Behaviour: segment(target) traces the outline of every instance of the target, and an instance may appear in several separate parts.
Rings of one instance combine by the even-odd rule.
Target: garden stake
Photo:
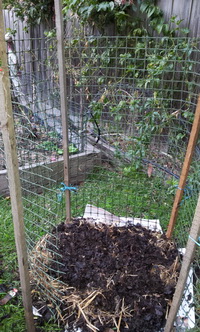
[[[184,255],[181,269],[175,292],[173,298],[172,304],[170,310],[167,320],[164,332],[169,332],[172,330],[173,326],[182,298],[186,282],[192,261],[194,256],[199,234],[200,232],[200,194],[199,197],[194,216],[186,248],[186,251]]]
[[[182,169],[178,187],[174,201],[174,202],[168,227],[166,235],[169,239],[171,237],[174,229],[177,217],[180,204],[181,200],[183,196],[185,186],[189,170],[191,163],[194,150],[197,141],[200,128],[200,96],[199,96],[197,104],[192,128],[189,140],[185,157]]]
[[[59,76],[60,91],[61,113],[62,119],[63,141],[63,145],[64,167],[64,182],[67,187],[70,187],[69,170],[69,153],[68,130],[68,114],[67,93],[66,78],[65,67],[64,44],[63,42],[64,38],[63,25],[62,4],[61,0],[58,1],[54,0],[55,6],[56,21],[57,43],[58,54]],[[66,222],[70,222],[71,218],[71,209],[70,194],[70,190],[65,190],[66,200]]]
[[[10,85],[9,72],[7,62],[6,48],[4,27],[4,23],[2,7],[2,1],[0,0],[0,62],[1,67],[0,76],[0,130],[2,131],[6,160],[11,202],[13,219],[15,238],[18,260],[19,269],[22,292],[23,302],[27,327],[27,332],[35,332],[34,321],[32,310],[32,306],[29,274],[27,252],[25,237],[22,200],[21,188],[17,155],[15,135],[11,100]]]

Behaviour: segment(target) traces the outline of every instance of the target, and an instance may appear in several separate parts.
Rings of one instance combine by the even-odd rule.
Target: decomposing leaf
[[[149,178],[152,176],[153,168],[152,164],[149,164],[148,166],[147,173]]]

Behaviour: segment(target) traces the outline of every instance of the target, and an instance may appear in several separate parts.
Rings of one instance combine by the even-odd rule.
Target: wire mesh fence
[[[33,287],[37,287],[41,293],[56,309],[51,308],[53,313],[70,330],[76,320],[76,328],[83,326],[85,331],[104,331],[107,326],[122,331],[159,331],[163,329],[172,294],[164,293],[168,303],[164,305],[165,310],[157,308],[153,316],[147,311],[137,314],[139,303],[138,296],[133,290],[134,309],[128,310],[125,296],[116,302],[115,310],[110,310],[106,323],[98,312],[92,312],[90,305],[98,305],[101,290],[93,285],[89,294],[80,287],[80,294],[74,291],[76,283],[71,286],[65,281],[68,269],[65,250],[66,242],[62,242],[63,234],[70,231],[70,227],[66,230],[61,223],[65,221],[66,209],[70,208],[74,219],[80,230],[82,217],[123,226],[130,222],[139,223],[153,230],[165,232],[169,221],[175,193],[177,189],[193,121],[199,90],[199,40],[190,38],[127,37],[77,36],[70,38],[66,35],[64,41],[65,51],[69,129],[70,178],[71,188],[67,188],[63,180],[63,147],[57,58],[56,53],[57,44],[54,38],[29,40],[32,45],[30,51],[22,46],[26,44],[21,42],[20,51],[15,52],[15,44],[20,42],[10,36],[7,37],[9,62],[18,153],[23,199],[26,234]],[[173,237],[178,248],[185,248],[198,198],[200,173],[199,168],[200,149],[199,141],[195,147],[192,162],[180,206]],[[199,252],[197,251],[193,262],[185,292],[185,301],[180,310],[175,323],[177,332],[192,329],[197,332],[200,327],[199,288]],[[74,269],[74,273],[86,274],[87,270],[80,262]],[[71,207],[65,205],[65,190],[71,190]],[[141,317],[140,325],[134,326],[130,322],[135,313]],[[159,263],[151,263],[150,269],[153,276],[156,269],[160,277]],[[72,253],[76,242],[80,244],[75,236],[69,239]],[[4,160],[3,150],[2,146],[0,160]],[[173,263],[174,270],[178,269],[178,263]],[[142,242],[140,253],[142,258],[143,247]],[[171,250],[169,244],[166,250]],[[121,303],[118,311],[117,304]],[[6,167],[3,162],[2,169]]]

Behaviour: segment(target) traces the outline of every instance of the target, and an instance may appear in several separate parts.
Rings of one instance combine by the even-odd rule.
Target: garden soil
[[[138,332],[161,331],[166,319],[166,314],[169,308],[179,273],[178,250],[173,242],[160,233],[153,232],[139,225],[135,226],[131,225],[124,227],[111,226],[92,224],[83,219],[75,219],[72,223],[59,225],[53,229],[53,236],[48,242],[48,249],[53,252],[52,256],[58,263],[54,262],[50,264],[48,273],[52,276],[59,279],[67,285],[61,310],[67,318],[67,331],[73,331],[74,326],[84,332],[94,331],[107,332],[105,331]]]

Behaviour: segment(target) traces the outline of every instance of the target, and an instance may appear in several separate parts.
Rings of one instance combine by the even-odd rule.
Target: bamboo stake
[[[69,170],[69,152],[68,148],[69,144],[68,139],[68,112],[67,95],[66,76],[65,67],[64,44],[63,42],[64,38],[63,20],[62,9],[62,0],[54,0],[56,19],[57,42],[58,52],[59,77],[60,88],[61,108],[62,121],[63,139],[63,145],[64,167],[64,182],[67,187],[71,186],[70,185]],[[70,222],[71,218],[71,212],[70,191],[66,189],[66,222]]]
[[[186,248],[186,251],[184,255],[181,269],[178,281],[174,295],[168,318],[166,324],[164,332],[169,332],[172,330],[173,326],[182,298],[186,282],[190,268],[195,252],[196,244],[198,241],[198,237],[200,233],[200,194],[199,197],[197,204],[196,209],[191,228],[189,237]]]
[[[34,322],[32,310],[32,306],[29,274],[27,254],[23,216],[23,211],[21,189],[17,156],[15,136],[11,101],[10,86],[9,74],[7,62],[6,48],[4,28],[4,24],[2,8],[2,1],[0,0],[0,65],[1,69],[0,74],[0,129],[2,133],[4,145],[7,167],[9,185],[11,201],[13,219],[15,238],[19,269],[23,302],[27,327],[27,332],[35,332]]]
[[[184,161],[182,169],[178,187],[174,201],[174,202],[168,227],[166,234],[166,235],[169,239],[172,235],[175,225],[178,213],[180,203],[183,196],[185,186],[189,170],[191,163],[194,150],[197,141],[200,128],[200,96],[199,96],[197,104],[192,128],[190,136]]]

